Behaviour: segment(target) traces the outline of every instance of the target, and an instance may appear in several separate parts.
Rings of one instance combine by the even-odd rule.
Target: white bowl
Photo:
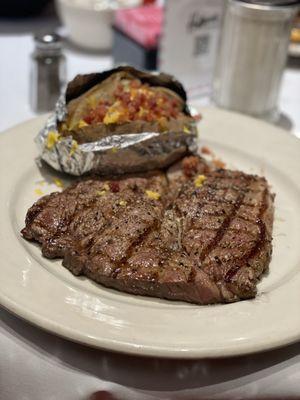
[[[93,50],[107,50],[111,48],[112,44],[112,31],[111,26],[113,21],[114,9],[124,6],[135,6],[141,4],[140,0],[121,1],[93,0],[56,0],[57,9],[60,17],[67,29],[71,39],[76,45]]]

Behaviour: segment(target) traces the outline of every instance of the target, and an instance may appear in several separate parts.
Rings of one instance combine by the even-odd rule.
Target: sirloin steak
[[[110,180],[88,179],[74,184],[60,193],[53,193],[38,200],[28,211],[26,218],[26,227],[21,231],[25,239],[39,241],[44,256],[50,258],[63,257],[63,265],[76,275],[84,275],[99,283],[125,292],[204,304],[230,302],[255,297],[256,285],[260,277],[268,267],[272,251],[273,198],[265,178],[240,172],[221,169],[208,171],[207,165],[198,157],[186,157],[177,168],[171,167],[167,173],[159,172]]]

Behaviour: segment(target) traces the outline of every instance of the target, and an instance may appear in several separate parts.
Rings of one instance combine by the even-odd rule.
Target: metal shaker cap
[[[293,17],[297,10],[299,4],[299,0],[229,0],[229,7],[232,12],[237,15],[247,18],[268,21],[278,21],[289,20]]]
[[[237,0],[239,1],[256,5],[269,6],[273,7],[288,6],[293,6],[300,5],[300,0]]]
[[[34,37],[36,48],[42,50],[60,50],[62,47],[61,37],[58,34],[54,33],[42,33],[44,34],[39,34]]]

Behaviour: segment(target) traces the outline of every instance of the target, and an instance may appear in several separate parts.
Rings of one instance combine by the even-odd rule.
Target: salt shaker
[[[32,60],[30,86],[30,100],[31,108],[36,112],[46,112],[53,109],[63,87],[66,81],[66,62],[65,57],[62,52],[62,43],[59,35],[52,33],[50,34],[43,34],[35,36],[35,49],[31,56]]]
[[[279,116],[277,104],[281,80],[286,61],[292,22],[299,4],[299,0],[229,0],[224,20],[219,52],[214,80],[214,101],[218,106],[262,118],[275,123]]]

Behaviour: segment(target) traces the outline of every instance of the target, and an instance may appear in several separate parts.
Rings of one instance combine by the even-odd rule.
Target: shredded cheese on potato
[[[60,139],[60,134],[56,131],[49,131],[48,136],[47,134],[46,146],[48,150],[51,150]]]
[[[112,107],[107,111],[107,112],[103,120],[104,124],[110,124],[118,122],[120,118],[121,114],[118,110],[111,109]]]
[[[76,140],[72,140],[72,143],[70,151],[70,156],[72,156],[76,151],[78,147],[78,144]]]
[[[97,105],[97,100],[95,96],[90,96],[88,99],[88,103],[91,108],[95,108]]]
[[[78,124],[78,128],[83,128],[90,125],[87,123],[83,120],[83,119],[81,119]]]

